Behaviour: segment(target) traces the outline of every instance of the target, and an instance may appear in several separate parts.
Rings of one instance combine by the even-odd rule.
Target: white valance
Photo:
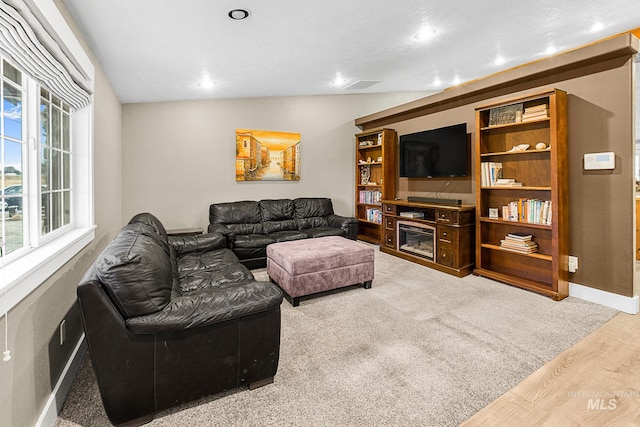
[[[72,108],[77,109],[87,106],[91,101],[91,83],[80,67],[76,66],[72,56],[68,54],[47,30],[47,24],[44,17],[38,17],[24,0],[0,0],[0,50],[11,59],[29,75],[45,87],[67,102]]]

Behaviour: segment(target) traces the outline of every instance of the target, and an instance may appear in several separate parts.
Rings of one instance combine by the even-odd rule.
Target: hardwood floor
[[[621,313],[582,340],[559,355],[508,392],[477,413],[461,425],[466,427],[481,426],[640,426],[640,316]]]

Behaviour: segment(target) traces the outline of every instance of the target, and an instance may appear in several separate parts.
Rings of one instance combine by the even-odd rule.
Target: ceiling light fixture
[[[436,33],[437,32],[433,29],[429,28],[424,28],[420,30],[414,35],[414,39],[421,41],[427,40],[433,37]]]
[[[499,55],[499,57],[498,55],[494,61],[494,65],[499,66],[505,64],[506,60],[503,56]]]
[[[551,55],[555,53],[558,49],[555,47],[551,45],[549,45],[546,49],[544,53],[547,55]]]
[[[455,77],[454,78],[452,82],[453,85],[459,85],[461,83],[461,79],[457,76]]]
[[[604,25],[600,22],[596,22],[590,27],[589,32],[593,33],[601,31],[604,27]]]
[[[442,82],[439,78],[435,78],[433,82],[433,86],[438,87],[442,84]]]
[[[228,15],[231,19],[236,20],[241,20],[246,19],[249,15],[249,11],[244,9],[234,9],[230,11],[229,11]]]
[[[342,77],[340,73],[337,73],[335,78],[333,82],[333,85],[337,87],[341,87],[345,85],[347,82],[347,80]]]

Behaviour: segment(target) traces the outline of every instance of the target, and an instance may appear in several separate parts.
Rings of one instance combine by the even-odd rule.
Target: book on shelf
[[[517,182],[515,179],[511,178],[498,178],[492,185],[492,186],[513,187],[520,187],[524,185],[520,182]]]
[[[381,224],[382,222],[382,212],[380,209],[372,208],[368,208],[370,209],[366,209],[366,220],[373,223]]]
[[[522,121],[524,122],[532,120],[537,120],[549,117],[549,110],[547,104],[540,104],[535,106],[525,107],[522,116]]]
[[[517,233],[508,233],[504,239],[500,241],[500,248],[526,254],[533,253],[537,252],[538,248],[537,244],[532,240],[534,236],[525,234]]]
[[[378,205],[381,204],[382,192],[377,190],[359,190],[359,203],[366,204],[374,204]]]
[[[521,233],[508,233],[505,238],[506,239],[521,241],[525,242],[527,241],[531,241],[533,237],[531,234]]]
[[[502,162],[481,162],[481,187],[489,187],[494,185],[497,180],[502,179]]]
[[[505,206],[503,208],[503,220],[545,225],[552,225],[552,205],[551,201],[547,200],[521,198],[510,202]]]

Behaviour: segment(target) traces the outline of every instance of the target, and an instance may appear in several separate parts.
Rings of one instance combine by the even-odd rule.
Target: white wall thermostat
[[[615,169],[615,152],[603,152],[601,153],[588,153],[584,154],[584,170],[590,170]]]

